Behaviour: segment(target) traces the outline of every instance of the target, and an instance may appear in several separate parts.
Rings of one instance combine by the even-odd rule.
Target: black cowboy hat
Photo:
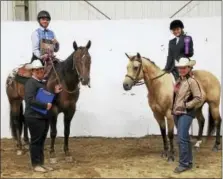
[[[41,18],[48,18],[50,22],[51,19],[51,17],[49,13],[50,12],[48,12],[44,10],[43,10],[39,12],[37,16],[37,18],[38,22]]]
[[[175,28],[182,28],[183,30],[184,27],[183,22],[180,20],[173,20],[170,24],[170,30],[173,30]]]

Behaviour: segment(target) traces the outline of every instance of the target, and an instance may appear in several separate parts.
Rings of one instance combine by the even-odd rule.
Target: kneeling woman
[[[42,84],[42,80],[44,76],[44,67],[41,62],[40,60],[34,60],[31,65],[32,71],[32,78],[31,78],[26,82],[25,87],[25,101],[26,105],[25,112],[25,119],[29,129],[31,137],[30,150],[31,161],[34,171],[42,172],[46,172],[48,170],[52,170],[52,168],[44,166],[44,147],[45,139],[46,139],[49,127],[49,120],[46,115],[40,113],[32,109],[31,106],[36,107],[41,109],[45,109],[50,110],[53,104],[49,103],[45,104],[35,99],[39,88],[45,88],[45,86],[43,82]],[[59,93],[61,90],[61,88],[58,84],[55,88],[55,93]]]
[[[180,173],[187,170],[192,168],[192,147],[191,145],[189,131],[193,118],[195,118],[195,107],[202,104],[202,94],[198,83],[190,74],[192,68],[195,64],[195,61],[188,58],[182,58],[178,61],[180,62],[176,61],[175,66],[177,67],[180,77],[177,82],[175,86],[174,92],[174,96],[173,111],[175,123],[177,128],[177,132],[179,149],[179,166],[173,171],[176,173]]]

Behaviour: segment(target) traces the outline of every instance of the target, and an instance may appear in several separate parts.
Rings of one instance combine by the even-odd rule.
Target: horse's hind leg
[[[174,155],[175,153],[173,141],[174,137],[174,121],[173,117],[171,113],[171,111],[169,111],[167,115],[167,119],[168,131],[168,136],[170,143],[170,149],[168,159],[168,161],[174,161]]]
[[[30,142],[29,144],[28,131],[28,127],[25,121],[24,122],[24,139],[23,139],[25,144],[25,148],[28,149],[29,149],[29,146]]]
[[[23,122],[20,117],[20,111],[21,101],[19,100],[14,100],[16,101],[11,101],[10,106],[10,124],[13,138],[16,140],[17,155],[21,155],[23,154],[22,147],[21,135],[23,126]]]
[[[214,124],[216,128],[216,139],[213,149],[213,151],[218,151],[220,146],[220,135],[221,123],[222,119],[221,118],[219,109],[219,105],[218,105],[214,103],[210,103],[209,106],[210,111],[209,111],[212,119],[208,119],[210,120],[214,120]]]
[[[198,121],[199,128],[197,140],[196,144],[194,146],[197,151],[199,149],[202,142],[202,136],[204,127],[205,119],[202,113],[202,107],[198,109],[197,109],[196,113],[196,117]]]
[[[21,103],[20,110],[20,119],[23,123],[24,124],[23,129],[24,135],[23,133],[24,137],[23,139],[25,144],[24,147],[28,150],[29,149],[29,145],[28,130],[28,126],[27,126],[23,112],[23,106]]]
[[[64,146],[65,158],[67,162],[72,162],[73,160],[72,156],[70,155],[69,148],[69,143],[70,127],[71,121],[74,115],[76,109],[75,108],[73,109],[69,109],[69,111],[66,111],[64,115]]]

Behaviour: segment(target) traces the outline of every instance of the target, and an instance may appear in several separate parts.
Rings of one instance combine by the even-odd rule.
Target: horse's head
[[[73,45],[73,47],[75,51],[75,53],[73,53],[73,63],[76,68],[77,74],[78,72],[79,79],[82,85],[89,85],[90,81],[90,73],[91,61],[91,57],[88,50],[90,49],[91,45],[91,41],[88,41],[87,45],[84,47],[80,46],[79,48],[77,44],[74,40]]]
[[[138,52],[136,56],[129,56],[129,55],[125,53],[129,60],[129,62],[127,66],[127,73],[124,80],[123,85],[124,90],[131,90],[132,86],[136,85],[139,81],[143,79],[143,75],[142,60],[141,56]]]

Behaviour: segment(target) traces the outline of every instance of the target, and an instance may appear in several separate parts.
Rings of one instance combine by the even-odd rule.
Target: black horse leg
[[[166,133],[166,126],[164,127],[165,126],[160,126],[161,133],[163,140],[164,151],[162,153],[162,157],[167,157],[168,155],[168,148],[169,150],[168,143]]]
[[[55,146],[55,141],[57,134],[57,126],[56,128],[57,122],[57,116],[53,116],[50,120],[50,135],[51,139],[50,152],[50,163],[53,163],[51,164],[58,162],[56,161]]]
[[[24,122],[24,138],[25,148],[28,149],[29,149],[29,144],[28,131],[28,127],[25,121]]]
[[[69,148],[69,143],[70,127],[71,121],[75,112],[76,108],[75,110],[65,112],[64,117],[64,147],[65,157],[68,162],[71,162],[72,160],[72,156],[70,155]]]
[[[175,154],[174,143],[173,139],[174,141],[174,119],[172,113],[171,115],[171,111],[168,111],[166,115],[167,119],[168,131],[168,136],[170,143],[170,149],[168,157],[168,161],[173,161],[175,160],[175,156],[174,156]]]
[[[174,154],[175,154],[173,141],[174,137],[174,130],[172,129],[168,129],[168,136],[170,143],[170,152],[168,157],[168,161],[174,161]]]
[[[219,120],[217,120],[215,124],[216,126],[216,139],[215,144],[213,148],[213,151],[218,151],[220,147],[220,142],[221,136],[220,138],[221,124],[222,120],[220,116]]]
[[[161,155],[163,157],[167,157],[168,155],[168,148],[169,150],[168,144],[166,132],[166,127],[165,120],[164,116],[158,113],[154,113],[154,116],[159,124],[161,133],[162,134],[163,144],[164,150]]]
[[[218,151],[220,147],[220,135],[221,123],[222,119],[221,118],[219,109],[219,105],[215,103],[210,103],[209,105],[210,109],[209,107],[210,113],[210,119],[208,120],[212,120],[214,124],[213,124],[216,129],[216,140],[212,150],[214,151]]]
[[[29,145],[28,130],[28,126],[27,126],[23,112],[23,106],[21,102],[20,111],[20,120],[22,121],[23,125],[23,129],[24,135],[23,133],[24,137],[23,139],[24,141],[26,150],[27,149],[29,149]]]

